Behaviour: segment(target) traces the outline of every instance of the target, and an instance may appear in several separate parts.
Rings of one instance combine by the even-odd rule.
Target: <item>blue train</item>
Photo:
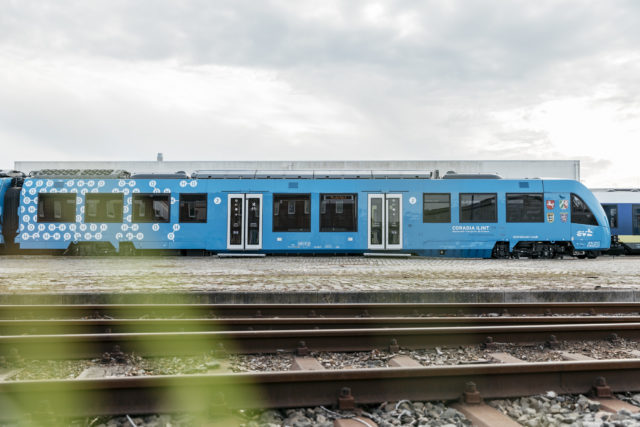
[[[602,205],[608,220],[611,232],[614,237],[612,249],[629,254],[635,254],[640,253],[640,189],[626,189],[609,188],[605,189],[597,189],[591,190]]]
[[[28,177],[1,177],[3,237],[7,247],[16,250],[54,250],[83,254],[113,253],[132,254],[146,250],[163,250],[225,254],[412,254],[428,256],[501,258],[512,257],[552,258],[565,255],[592,258],[609,248],[611,235],[606,214],[592,193],[577,181],[532,179],[506,180],[494,175],[467,175],[448,173],[441,178],[413,171],[198,171],[189,176],[184,173],[165,175],[132,175],[111,171],[41,171]]]

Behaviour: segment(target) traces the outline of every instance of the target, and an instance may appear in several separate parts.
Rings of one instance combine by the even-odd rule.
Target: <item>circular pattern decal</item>
[[[219,197],[215,197],[214,200],[214,204],[219,205],[221,202],[221,198]]]

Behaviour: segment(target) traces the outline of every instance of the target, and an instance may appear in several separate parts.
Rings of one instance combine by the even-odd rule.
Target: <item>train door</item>
[[[402,194],[368,194],[368,248],[378,250],[395,250],[402,249],[403,240],[402,231]]]
[[[234,250],[257,250],[262,248],[262,194],[228,194],[228,220],[227,249]]]

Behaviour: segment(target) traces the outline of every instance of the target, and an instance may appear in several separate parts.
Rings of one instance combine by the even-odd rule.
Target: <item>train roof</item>
[[[590,189],[594,194],[600,203],[616,204],[623,203],[640,203],[640,188],[601,188],[597,189]]]
[[[197,170],[192,174],[192,178],[201,179],[372,179],[376,178],[397,179],[430,179],[432,175],[429,171],[413,170]]]

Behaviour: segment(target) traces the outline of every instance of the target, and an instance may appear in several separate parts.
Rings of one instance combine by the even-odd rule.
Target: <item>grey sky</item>
[[[0,168],[10,168],[15,160],[149,160],[162,151],[169,160],[214,159],[581,159],[583,181],[592,186],[640,186],[637,169],[640,107],[640,4],[632,1],[589,2],[585,1],[308,1],[20,1],[0,0]]]

